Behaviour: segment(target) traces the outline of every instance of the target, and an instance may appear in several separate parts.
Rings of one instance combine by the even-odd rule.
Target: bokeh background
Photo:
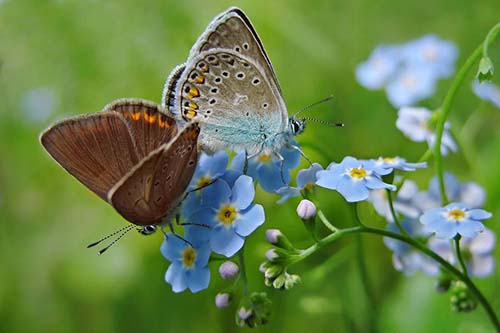
[[[172,66],[184,61],[193,42],[214,16],[233,4],[243,8],[255,24],[278,74],[290,112],[332,93],[335,101],[310,111],[317,118],[346,123],[343,129],[312,124],[298,140],[310,157],[324,165],[350,155],[366,159],[383,155],[400,155],[416,161],[427,146],[408,141],[395,127],[396,113],[382,91],[369,91],[356,84],[354,73],[356,64],[366,59],[376,44],[403,42],[431,32],[455,42],[460,50],[459,65],[481,41],[490,27],[499,21],[500,2],[492,0],[464,1],[397,1],[393,0],[317,1],[216,1],[194,0],[177,1],[87,0],[0,0],[0,332],[221,332],[250,331],[234,326],[234,307],[221,311],[214,306],[214,295],[227,285],[218,277],[216,265],[212,266],[211,288],[197,294],[174,294],[163,279],[168,263],[160,254],[161,233],[146,238],[132,233],[101,258],[84,246],[125,224],[118,213],[57,166],[40,147],[37,135],[52,122],[67,116],[98,111],[107,103],[119,97],[140,97],[159,102],[163,83]],[[251,290],[266,290],[274,302],[271,322],[255,332],[350,332],[358,330],[367,322],[367,306],[355,260],[353,238],[332,246],[293,269],[303,277],[303,284],[286,293],[265,288],[258,266],[267,248],[263,231],[273,226],[282,229],[295,244],[306,247],[312,242],[294,212],[298,199],[279,207],[275,202],[278,197],[259,191],[257,200],[266,206],[267,223],[248,239],[246,253]],[[493,331],[482,308],[466,316],[451,313],[448,296],[435,293],[432,279],[419,273],[408,278],[392,269],[391,254],[378,237],[365,236],[365,254],[377,304],[380,332],[488,332]],[[486,209],[496,214],[486,225],[498,232],[500,211],[500,136],[497,130],[500,119],[500,111],[476,99],[467,84],[461,90],[450,119],[467,146],[468,159],[461,152],[445,159],[445,167],[464,181],[475,180],[487,189]],[[323,207],[335,223],[344,227],[352,223],[349,208],[335,192],[319,191]],[[500,311],[497,275],[477,281],[496,311]],[[435,96],[421,104],[433,108],[439,105],[451,80],[441,80]],[[414,173],[413,178],[424,189],[435,171],[431,168]],[[367,203],[361,213],[373,225],[384,226]],[[460,133],[461,126],[478,107],[471,132]],[[497,66],[500,53],[497,46],[491,54]]]

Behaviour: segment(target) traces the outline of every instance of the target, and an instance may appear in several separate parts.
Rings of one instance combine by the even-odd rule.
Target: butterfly
[[[100,251],[100,254],[127,232],[138,226],[141,233],[150,234],[156,230],[156,226],[169,224],[183,198],[184,193],[194,173],[198,157],[197,141],[200,130],[195,122],[179,130],[173,117],[166,115],[163,108],[152,102],[136,99],[120,99],[109,104],[100,112],[67,119],[50,126],[40,135],[40,142],[55,161],[84,185],[108,203],[131,224],[89,246],[95,245],[121,231],[122,235],[106,248]]]
[[[174,68],[165,83],[162,95],[162,105],[169,110],[180,124],[189,123],[195,121],[199,123],[200,131],[199,143],[204,151],[211,153],[222,149],[243,150],[250,156],[275,154],[279,156],[278,150],[285,145],[300,151],[299,147],[292,144],[294,137],[305,130],[305,118],[289,117],[278,80],[262,43],[249,19],[241,9],[232,7],[215,18],[202,34],[192,48],[186,62]]]

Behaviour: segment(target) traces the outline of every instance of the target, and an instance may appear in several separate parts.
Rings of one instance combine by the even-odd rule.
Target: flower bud
[[[268,260],[272,262],[279,258],[279,257],[278,253],[277,253],[275,248],[272,248],[267,251],[266,250],[265,256]]]
[[[220,265],[219,270],[220,276],[224,279],[231,279],[235,277],[239,272],[239,266],[233,262],[231,261],[226,261]]]
[[[231,295],[228,293],[218,293],[215,298],[215,303],[218,308],[224,308],[228,307],[231,300]]]
[[[306,199],[302,199],[304,200],[301,200],[297,207],[296,211],[298,215],[302,220],[306,228],[309,232],[314,233],[315,225],[316,207],[313,202],[310,201]]]
[[[456,281],[452,286],[450,290],[451,292],[451,296],[450,301],[452,309],[456,312],[470,312],[474,310],[477,306],[477,301],[466,285],[461,281]]]
[[[449,290],[450,287],[452,283],[452,279],[450,275],[449,274],[445,272],[441,272],[436,282],[435,283],[435,288],[437,292],[443,293]]]
[[[294,274],[290,274],[286,273],[286,278],[284,286],[286,290],[288,290],[292,288],[297,284],[301,282],[301,279],[299,275]]]
[[[286,272],[282,274],[275,278],[273,282],[272,281],[272,286],[276,289],[282,289],[284,286],[286,279]]]
[[[267,323],[271,312],[271,302],[268,297],[266,293],[252,293],[249,298],[246,298],[242,303],[236,314],[236,322],[238,326],[242,327],[246,325],[251,328],[263,325]]]
[[[493,64],[491,60],[488,56],[483,56],[480,61],[478,70],[477,75],[479,82],[490,81],[493,76],[494,72],[494,68]]]
[[[297,207],[296,211],[299,217],[303,220],[307,220],[314,219],[316,215],[316,207],[313,202],[310,201],[306,199],[302,199]]]
[[[298,252],[298,250],[294,248],[292,244],[285,235],[283,235],[281,231],[277,229],[270,229],[266,230],[266,238],[269,243],[276,246],[276,247],[288,250],[292,252]]]

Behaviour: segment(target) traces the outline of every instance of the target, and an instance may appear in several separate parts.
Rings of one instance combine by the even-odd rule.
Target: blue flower
[[[435,233],[437,237],[441,238],[450,239],[459,234],[464,237],[472,238],[484,230],[484,226],[481,221],[482,220],[490,218],[492,214],[481,209],[469,209],[464,203],[451,203],[444,207],[428,209],[420,218],[420,222],[426,226],[427,230]]]
[[[438,78],[445,78],[451,76],[455,69],[455,63],[458,56],[458,49],[454,43],[442,39],[434,35],[426,35],[424,36],[409,42],[404,46],[403,55],[407,64],[428,68]]]
[[[301,191],[305,189],[311,191],[314,187],[317,180],[316,173],[324,169],[319,163],[313,163],[309,168],[303,169],[298,172],[296,179],[297,187],[282,187],[275,192],[280,195],[281,199],[278,201],[279,205],[283,203],[291,197],[300,196]]]
[[[474,80],[472,84],[472,89],[475,94],[480,98],[493,104],[495,107],[500,108],[500,87],[492,83],[486,82],[481,83],[477,80]]]
[[[268,155],[262,154],[254,157],[248,160],[248,169],[246,174],[257,180],[262,188],[266,191],[272,193],[276,192],[278,189],[289,183],[290,179],[290,170],[298,166],[300,162],[300,152],[296,149],[291,148],[284,146],[279,150],[279,154],[285,159],[282,163],[276,155]],[[245,157],[245,152],[240,152],[232,161],[231,169],[243,172]],[[293,144],[298,147],[298,145],[294,142]]]
[[[395,73],[401,61],[401,52],[399,47],[391,45],[381,45],[374,49],[367,61],[359,64],[356,68],[356,77],[358,82],[363,86],[368,89],[374,90],[383,88]]]
[[[472,208],[479,208],[483,206],[486,198],[485,190],[478,184],[474,182],[470,182],[460,183],[454,175],[448,172],[444,172],[444,179],[446,194],[449,201],[454,202],[461,202]],[[415,194],[413,202],[416,207],[423,211],[432,208],[436,208],[441,206],[441,197],[439,187],[439,181],[437,176],[435,176],[430,180],[428,191],[421,191]]]
[[[384,237],[383,239],[384,243],[389,249],[393,251],[393,265],[395,269],[409,275],[414,274],[417,270],[421,270],[428,275],[436,275],[439,271],[438,265],[433,264],[433,261],[420,252],[416,250],[408,244],[392,238]],[[422,225],[415,220],[411,219],[406,219],[401,222],[402,227],[408,234],[414,238],[421,238],[429,236],[429,233],[425,232]],[[396,224],[390,222],[386,228],[388,231],[400,234],[400,232]]]
[[[349,202],[356,202],[366,200],[369,195],[369,191],[375,189],[387,189],[394,190],[397,188],[393,185],[384,183],[379,177],[392,171],[384,170],[383,173],[378,173],[369,168],[371,163],[353,158],[348,156],[344,158],[340,164],[336,163],[331,163],[326,170],[317,172],[317,185],[330,189],[336,190]]]
[[[418,142],[426,141],[432,150],[436,137],[435,131],[431,123],[433,113],[429,110],[425,108],[409,107],[403,107],[398,112],[398,118],[396,124],[397,128],[403,132],[403,134],[413,141]],[[453,139],[449,133],[448,130],[450,126],[446,121],[441,144],[441,153],[446,156],[449,150],[456,151],[457,147]]]
[[[208,266],[207,267],[210,254],[210,248],[208,243],[204,242],[197,242],[189,240],[191,244],[175,236],[168,234],[161,246],[161,252],[165,258],[171,262],[171,263],[165,275],[165,279],[167,283],[171,284],[173,291],[177,293],[183,291],[188,287],[193,293],[208,288],[210,277],[210,272]]]
[[[389,169],[391,173],[395,169],[406,171],[414,171],[418,168],[427,168],[427,162],[417,163],[412,163],[406,162],[405,158],[397,157],[380,157],[376,160],[373,160],[375,167],[385,169]]]
[[[420,66],[408,66],[399,71],[397,76],[387,85],[386,90],[387,96],[392,105],[397,108],[414,105],[416,103],[433,95],[435,91],[436,82],[435,75],[431,69]]]
[[[244,243],[244,239],[249,235],[258,227],[264,223],[265,217],[263,206],[252,204],[255,193],[252,178],[246,175],[242,175],[236,179],[232,188],[224,181],[216,182],[210,186],[218,187],[213,190],[213,198],[210,206],[206,206],[190,214],[187,218],[188,223],[195,224],[189,228],[198,228],[210,245],[210,249],[214,252],[230,257],[240,250]],[[208,228],[199,227],[204,225]]]

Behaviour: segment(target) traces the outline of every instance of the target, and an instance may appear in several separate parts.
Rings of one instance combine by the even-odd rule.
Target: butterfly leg
[[[308,163],[312,166],[313,163],[312,162],[308,157],[300,148],[300,147],[290,144],[288,144],[287,147],[293,149],[297,151],[301,154],[301,156],[305,158]]]
[[[284,158],[278,151],[274,152],[275,156],[279,159],[280,163],[280,173],[281,179],[284,185],[287,186],[288,186],[287,182],[285,181],[284,174]]]
[[[172,223],[169,224],[170,234],[166,233],[163,226],[161,228],[162,233],[164,234],[165,240],[169,241],[168,240],[169,235],[172,235],[177,238],[181,240],[190,246],[193,247],[193,244],[180,235],[175,232],[174,228]],[[176,215],[176,223],[179,224],[177,217]]]

